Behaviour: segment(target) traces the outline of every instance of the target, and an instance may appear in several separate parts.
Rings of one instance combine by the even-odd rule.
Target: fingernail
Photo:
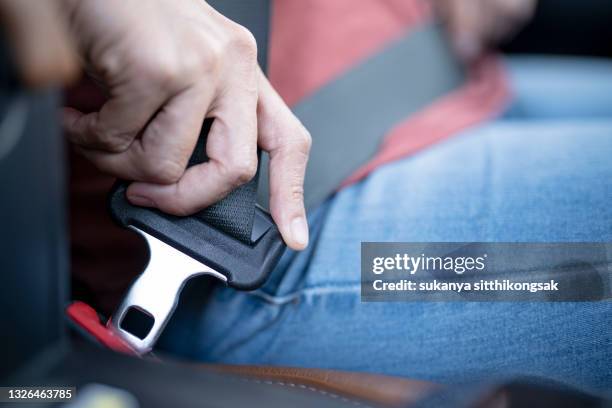
[[[150,199],[146,197],[135,195],[128,195],[127,197],[129,201],[133,204],[138,206],[149,207],[154,207],[155,203]]]
[[[299,245],[303,247],[307,246],[309,237],[308,227],[306,221],[305,217],[300,216],[295,218],[291,222],[291,232],[293,240]]]

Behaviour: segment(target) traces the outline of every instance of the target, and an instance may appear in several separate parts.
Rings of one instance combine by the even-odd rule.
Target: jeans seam
[[[306,296],[318,296],[339,293],[356,292],[361,293],[361,282],[352,282],[354,283],[331,284],[322,284],[303,288],[281,296],[269,294],[259,290],[247,293],[251,296],[255,297],[269,304],[280,306],[293,302],[297,299]]]

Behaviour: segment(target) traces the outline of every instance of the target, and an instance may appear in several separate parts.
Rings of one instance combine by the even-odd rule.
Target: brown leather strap
[[[265,366],[217,365],[205,364],[204,367],[213,371],[233,374],[290,385],[311,387],[317,390],[391,407],[405,407],[417,401],[439,386],[433,383],[388,376],[364,373],[305,368]]]

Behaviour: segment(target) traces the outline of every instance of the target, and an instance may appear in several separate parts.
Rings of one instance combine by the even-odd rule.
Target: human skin
[[[303,179],[310,146],[310,135],[272,88],[257,65],[257,46],[250,32],[217,12],[202,0],[154,0],[145,2],[132,0],[62,0],[72,33],[87,70],[107,91],[109,98],[99,111],[85,114],[70,108],[63,110],[63,124],[69,139],[78,146],[77,150],[102,170],[118,177],[134,181],[127,190],[127,197],[133,204],[156,208],[174,215],[189,215],[218,201],[238,186],[250,180],[257,170],[257,146],[270,154],[270,211],[286,243],[293,249],[302,249],[308,244],[308,233],[303,202]],[[186,168],[205,118],[215,118],[206,143],[208,162]]]
[[[41,3],[33,0],[0,0],[0,14],[14,47],[17,64],[26,83],[37,86],[73,79],[77,70],[75,47],[87,70],[107,91],[109,99],[99,111],[87,114],[68,108],[63,109],[63,124],[67,135],[81,153],[102,170],[118,177],[134,181],[127,190],[127,197],[133,204],[158,208],[174,215],[189,215],[221,199],[233,189],[251,179],[257,170],[257,146],[270,153],[270,211],[286,243],[295,250],[304,249],[309,241],[303,201],[303,178],[311,142],[310,135],[274,90],[257,65],[257,45],[248,30],[224,17],[202,0],[153,0],[145,2],[134,0],[59,0]],[[536,0],[434,0],[434,5],[447,25],[458,54],[468,60],[477,56],[484,47],[510,34],[532,14]],[[204,118],[214,118],[206,148],[209,161],[186,169],[186,165],[197,140]]]
[[[4,36],[9,46],[13,61],[24,84],[32,88],[71,82],[78,76],[78,60],[70,37],[67,28],[66,22],[57,3],[53,1],[21,0],[0,0],[0,23],[2,27]]]
[[[466,61],[474,60],[486,49],[510,37],[518,31],[533,15],[537,1],[533,0],[432,0],[435,9],[447,28],[452,45],[459,56]]]

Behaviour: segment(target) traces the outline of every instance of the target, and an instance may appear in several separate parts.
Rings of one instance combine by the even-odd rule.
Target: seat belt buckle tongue
[[[134,281],[127,294],[109,322],[109,327],[139,354],[150,352],[177,306],[181,290],[190,278],[201,275],[210,275],[238,290],[252,290],[262,285],[278,262],[286,247],[271,216],[263,209],[256,206],[250,243],[237,239],[208,224],[198,216],[178,217],[166,214],[154,209],[134,206],[129,203],[125,195],[127,184],[121,181],[111,190],[110,203],[111,214],[120,224],[137,232],[146,240],[149,250],[149,261],[143,273]]]
[[[226,276],[206,265],[188,256],[144,231],[132,226],[130,228],[136,231],[144,238],[148,245],[150,256],[146,268],[132,284],[127,294],[109,322],[110,329],[126,342],[140,355],[147,353],[152,349],[177,305],[181,289],[190,278],[200,275],[210,275],[227,282]]]
[[[241,290],[252,290],[262,285],[278,262],[286,247],[271,216],[256,204],[257,176],[250,182],[239,187],[218,203],[192,216],[179,217],[166,214],[156,209],[134,206],[125,198],[128,182],[120,181],[110,191],[109,202],[111,215],[118,223],[141,234],[149,246],[150,259],[143,273],[135,280],[119,308],[109,322],[109,327],[139,354],[144,354],[150,351],[161,334],[176,306],[182,288],[190,278],[200,275],[214,276],[233,288]],[[206,160],[206,140],[212,121],[207,119],[189,164],[196,165]]]

